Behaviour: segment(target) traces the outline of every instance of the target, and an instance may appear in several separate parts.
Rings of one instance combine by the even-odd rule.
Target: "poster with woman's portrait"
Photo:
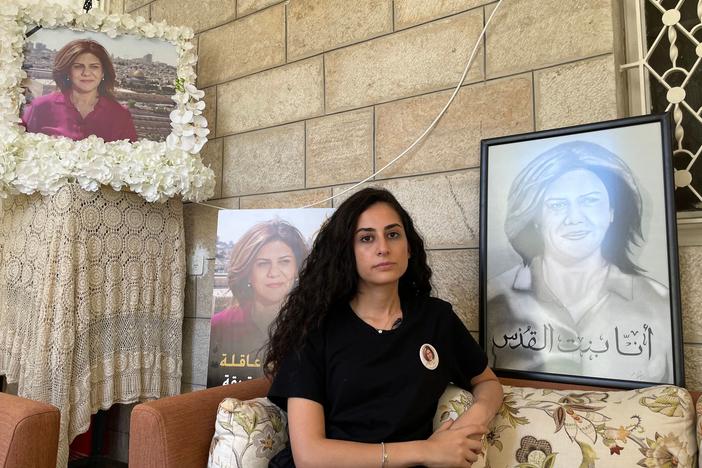
[[[213,314],[211,322],[209,362],[207,383],[209,387],[249,380],[262,376],[263,347],[267,339],[269,326],[277,315],[288,294],[296,285],[299,271],[322,224],[331,214],[334,209],[279,209],[275,210],[221,210],[218,219],[213,297]]]
[[[595,384],[607,386],[636,387],[660,383],[683,384],[676,220],[674,205],[669,123],[666,115],[628,119],[487,140],[482,142],[481,193],[481,340],[493,369],[506,376]]]
[[[175,45],[167,41],[125,34],[114,38],[100,32],[78,31],[67,28],[41,28],[29,36],[25,42],[23,67],[28,77],[23,83],[26,101],[21,110],[21,120],[28,132],[67,137],[77,141],[94,134],[106,141],[128,140],[134,142],[141,138],[162,143],[171,132],[171,119],[169,115],[176,105],[173,99],[177,74],[178,53]]]

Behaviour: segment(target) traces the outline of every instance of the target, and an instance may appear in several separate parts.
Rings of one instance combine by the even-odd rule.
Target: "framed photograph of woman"
[[[76,31],[66,28],[41,28],[26,39],[23,68],[27,74],[25,82],[25,101],[21,113],[22,124],[28,132],[69,137],[73,140],[81,140],[93,134],[108,142],[122,140],[133,142],[142,139],[163,142],[171,132],[170,114],[175,108],[175,103],[171,98],[175,92],[178,56],[176,45],[164,40],[133,35],[124,35],[112,38],[102,32]]]
[[[664,383],[683,385],[680,299],[670,126],[668,115],[652,115],[486,140],[481,146],[481,202],[480,269],[481,342],[495,371],[504,376],[628,388]]]
[[[333,209],[314,209],[238,210],[220,210],[218,220],[210,343],[210,353],[207,383],[208,387],[230,384],[263,376],[261,349],[267,340],[269,327],[287,296],[297,283],[298,272],[308,253],[316,234]]]
[[[207,141],[204,92],[196,87],[197,57],[191,29],[159,22],[151,23],[142,17],[125,14],[109,14],[94,8],[89,11],[47,2],[8,2],[0,15],[0,119],[0,151],[5,157],[0,160],[0,196],[15,193],[52,195],[67,184],[78,183],[83,190],[95,191],[104,185],[137,193],[150,203],[181,195],[184,200],[202,201],[214,194],[214,172],[202,163],[199,152]]]

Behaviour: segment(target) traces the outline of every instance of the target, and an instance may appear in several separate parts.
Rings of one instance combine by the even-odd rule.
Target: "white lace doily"
[[[0,375],[5,374],[9,383],[17,382],[20,396],[49,403],[59,408],[62,414],[57,467],[67,466],[69,441],[89,428],[90,415],[115,403],[129,403],[179,393],[181,376],[181,352],[185,263],[182,202],[172,199],[163,204],[151,204],[134,193],[118,192],[104,186],[97,192],[86,192],[73,183],[52,196],[20,195],[3,201],[0,224]]]

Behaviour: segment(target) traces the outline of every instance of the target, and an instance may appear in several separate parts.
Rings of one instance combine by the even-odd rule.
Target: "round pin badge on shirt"
[[[430,370],[436,369],[439,363],[439,356],[435,348],[430,344],[426,343],[420,346],[419,353],[420,360],[425,367]]]

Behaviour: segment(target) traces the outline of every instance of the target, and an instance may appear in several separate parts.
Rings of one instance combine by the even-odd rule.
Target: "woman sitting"
[[[430,272],[423,243],[408,213],[387,190],[368,188],[357,193],[341,204],[320,231],[299,276],[299,285],[293,289],[271,329],[264,369],[274,379],[268,397],[288,413],[291,448],[277,454],[270,466],[399,467],[412,465],[470,467],[481,452],[481,439],[502,401],[502,387],[487,364],[486,356],[447,302],[431,297]],[[476,403],[455,422],[448,421],[432,434],[432,420],[440,397],[450,382],[473,391]]]

